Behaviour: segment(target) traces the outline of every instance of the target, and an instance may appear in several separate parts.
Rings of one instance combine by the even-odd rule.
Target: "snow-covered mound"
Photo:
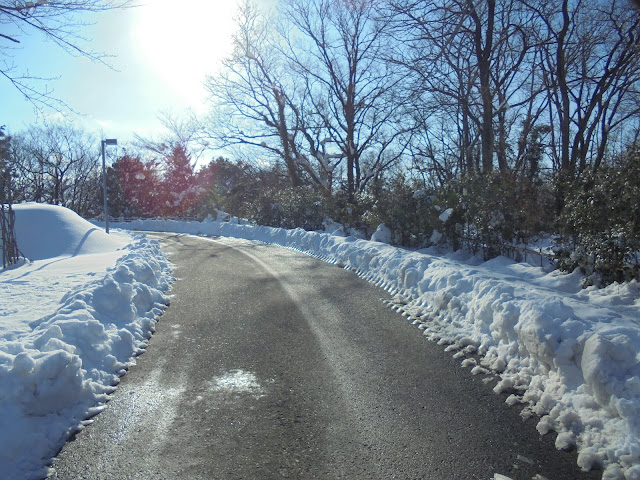
[[[170,286],[170,265],[157,244],[142,236],[116,232],[107,235],[72,212],[61,207],[28,204],[16,206],[17,245],[32,262],[0,273],[0,477],[4,479],[37,479],[47,475],[47,465],[71,433],[84,425],[89,417],[102,409],[109,395],[137,354],[141,352],[154,329],[157,317],[168,303],[164,293]]]
[[[519,264],[502,257],[486,262],[454,255],[443,256],[434,251],[411,252],[380,243],[322,233],[251,226],[220,222],[185,222],[157,220],[143,220],[119,225],[124,228],[236,237],[283,245],[354,270],[363,277],[395,294],[394,305],[428,337],[441,343],[475,373],[492,373],[500,376],[495,391],[509,393],[508,404],[525,403],[524,415],[539,415],[538,429],[542,435],[551,430],[558,432],[557,448],[578,448],[578,464],[585,469],[604,467],[603,479],[640,479],[640,287],[636,282],[611,286],[601,290],[580,288],[581,274],[565,275],[527,264]],[[480,363],[474,356],[477,352],[481,357]]]
[[[30,260],[38,260],[62,256],[71,256],[105,252],[121,248],[126,245],[126,238],[110,235],[83,219],[71,210],[57,206],[34,203],[26,203],[13,206],[16,216],[15,228],[20,252]]]

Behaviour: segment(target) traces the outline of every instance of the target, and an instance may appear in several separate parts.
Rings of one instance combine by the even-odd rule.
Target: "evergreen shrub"
[[[562,236],[562,242],[559,251],[559,266],[564,270],[571,271],[578,268],[588,276],[585,285],[601,285],[635,279],[640,281],[640,145],[636,144],[612,164],[600,168],[596,175],[586,174],[581,177],[574,188],[568,195],[559,218],[559,226]]]

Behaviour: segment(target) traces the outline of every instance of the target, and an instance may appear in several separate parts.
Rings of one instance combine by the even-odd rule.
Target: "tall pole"
[[[107,191],[107,178],[106,171],[105,148],[106,145],[117,145],[117,139],[105,139],[101,141],[102,160],[103,176],[103,191],[104,211],[105,231],[108,235],[109,231],[109,216],[108,212]]]

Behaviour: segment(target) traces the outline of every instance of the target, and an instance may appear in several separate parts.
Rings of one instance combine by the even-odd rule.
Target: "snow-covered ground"
[[[47,474],[47,464],[72,433],[90,421],[89,417],[100,411],[127,368],[144,348],[167,301],[165,294],[171,283],[171,266],[156,244],[139,235],[118,232],[108,235],[69,210],[59,207],[34,204],[15,205],[17,241],[22,252],[30,261],[0,272],[0,479],[39,479]]]
[[[525,403],[524,414],[538,414],[540,433],[556,430],[558,448],[578,447],[580,466],[587,468],[603,465],[603,479],[640,479],[640,286],[636,283],[614,285],[602,290],[580,288],[580,274],[564,275],[547,269],[499,258],[486,262],[456,254],[444,255],[432,250],[411,252],[381,243],[322,233],[248,226],[234,222],[187,222],[148,220],[113,226],[122,228],[244,238],[282,245],[349,268],[396,295],[392,304],[429,338],[440,342],[474,372],[490,372],[499,377],[495,391],[509,391],[508,404]],[[100,411],[133,357],[143,349],[166,302],[165,293],[171,281],[170,265],[156,243],[138,235],[113,231],[109,236],[64,208],[30,204],[16,206],[19,245],[31,262],[0,272],[0,470],[2,478],[37,478],[47,473],[46,464],[73,431],[85,424],[89,416]],[[385,239],[384,231],[375,238]]]
[[[508,392],[507,404],[526,404],[523,415],[539,415],[538,430],[542,435],[552,430],[557,432],[557,448],[578,448],[578,464],[585,469],[602,467],[604,479],[640,480],[640,287],[638,283],[616,284],[603,289],[580,289],[581,275],[577,272],[569,275],[500,257],[486,262],[458,254],[443,255],[434,250],[411,252],[381,243],[323,233],[242,225],[237,222],[183,222],[167,220],[142,220],[114,226],[133,229],[243,238],[286,246],[356,271],[361,276],[395,294],[393,306],[399,310],[429,338],[441,343],[475,373],[491,373],[499,377],[495,392]]]

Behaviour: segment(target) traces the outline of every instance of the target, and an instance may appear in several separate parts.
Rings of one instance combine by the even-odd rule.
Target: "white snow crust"
[[[371,237],[371,241],[385,243],[391,243],[391,232],[387,226],[383,223],[381,223]]]
[[[17,242],[22,253],[30,260],[15,268],[0,271],[0,477],[7,480],[44,478],[49,472],[47,465],[71,434],[91,422],[90,417],[100,411],[136,355],[142,352],[154,328],[157,318],[169,302],[165,294],[171,283],[171,266],[157,244],[140,235],[118,232],[107,234],[69,210],[61,207],[36,204],[15,205]]]
[[[560,449],[578,448],[578,465],[585,469],[602,467],[604,479],[640,480],[640,287],[638,283],[616,284],[600,290],[580,287],[581,275],[577,272],[568,275],[544,268],[499,257],[486,262],[460,254],[440,254],[434,249],[412,252],[381,243],[324,233],[254,226],[208,220],[202,223],[165,220],[141,220],[118,225],[123,228],[241,238],[282,245],[353,270],[365,279],[395,294],[393,305],[427,337],[444,345],[473,373],[495,375],[497,382],[494,391],[508,394],[506,401],[509,405],[524,404],[523,416],[537,415],[539,433],[544,434],[552,430],[558,432],[556,446]]]

